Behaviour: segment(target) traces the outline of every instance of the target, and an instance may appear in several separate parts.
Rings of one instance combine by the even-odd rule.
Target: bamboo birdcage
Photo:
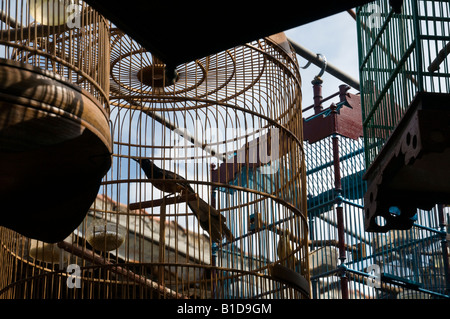
[[[18,231],[27,236],[50,242],[62,241],[82,221],[99,188],[101,180],[111,164],[111,139],[109,125],[109,22],[85,4],[75,1],[5,0],[0,3],[0,152],[0,198],[4,205],[0,224]],[[63,9],[71,5],[77,18],[72,26],[71,11]]]
[[[283,33],[275,35],[178,66],[174,72],[167,70],[164,63],[119,29],[112,27],[110,31],[108,81],[105,86],[110,107],[109,117],[112,140],[112,165],[102,182],[97,196],[82,223],[65,239],[55,244],[33,240],[6,228],[1,229],[2,262],[6,266],[1,270],[0,295],[9,298],[308,298],[309,292],[304,157],[302,142],[301,85],[296,58]],[[139,165],[132,158],[151,159],[160,167],[186,178],[196,195],[163,193],[152,185],[154,180],[146,176]],[[198,206],[201,199],[219,212],[233,237],[214,241],[209,227],[199,223],[185,201],[195,201]],[[284,242],[286,254],[278,255],[277,246]],[[249,179],[262,177],[266,180],[262,183],[249,183]],[[92,240],[96,230],[102,237],[96,242]],[[272,145],[279,146],[279,153],[273,154]],[[272,156],[268,161],[264,153],[269,149]],[[230,201],[234,196],[238,202]]]
[[[111,98],[114,139],[117,156],[117,167],[104,191],[109,196],[117,196],[120,203],[128,203],[130,209],[144,209],[148,215],[159,220],[159,231],[154,230],[151,236],[156,245],[152,254],[140,256],[130,249],[129,254],[141,264],[149,263],[164,270],[165,277],[158,270],[159,282],[182,296],[201,298],[225,298],[240,297],[251,298],[304,296],[308,294],[294,283],[298,279],[293,267],[288,270],[295,272],[291,283],[281,284],[273,265],[280,261],[276,254],[277,236],[273,230],[251,231],[246,221],[262,206],[272,207],[272,211],[264,213],[274,221],[286,219],[279,227],[286,228],[294,235],[292,245],[298,245],[288,258],[306,256],[303,242],[307,235],[305,226],[302,161],[301,139],[300,82],[295,57],[283,34],[276,35],[222,52],[180,66],[176,69],[172,81],[163,63],[121,31],[112,31],[111,62]],[[187,179],[199,197],[216,208],[225,219],[234,239],[213,242],[208,229],[200,226],[197,219],[186,205],[183,197],[167,197],[161,208],[161,200],[165,194],[155,189],[130,156],[151,159],[160,167],[178,174]],[[268,183],[262,189],[234,180],[241,174],[249,178],[248,169],[262,166],[247,151],[238,165],[236,155],[258,138],[264,138],[271,128],[278,128],[284,136],[273,137],[272,143],[286,143],[282,156],[284,162],[280,166],[291,165],[293,171],[284,177],[292,180],[291,185],[274,191]],[[232,204],[217,193],[233,191],[243,196],[239,204]],[[293,191],[296,186],[296,192],[288,203],[279,192]],[[257,246],[261,233],[265,234],[266,244]],[[307,273],[303,272],[301,278],[308,291]],[[131,178],[128,183],[122,183],[123,177]]]

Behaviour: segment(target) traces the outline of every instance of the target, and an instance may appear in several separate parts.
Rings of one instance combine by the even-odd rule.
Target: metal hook
[[[317,56],[318,58],[322,58],[322,62],[323,64],[322,68],[320,72],[316,77],[321,77],[324,73],[326,69],[327,65],[327,61],[326,57],[322,54],[318,53]]]
[[[311,63],[311,61],[308,61],[306,65],[302,67],[299,68],[305,69],[309,67]]]
[[[318,52],[317,57],[323,64],[322,68],[320,72],[316,77],[321,77],[324,73],[326,69],[327,65],[327,61],[325,56],[323,54],[319,53]],[[299,67],[303,69],[304,69],[308,68],[311,64],[312,63],[310,59],[303,67]]]

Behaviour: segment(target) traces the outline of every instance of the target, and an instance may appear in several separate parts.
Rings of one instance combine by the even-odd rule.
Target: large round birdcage
[[[131,259],[165,268],[164,286],[185,296],[205,298],[227,298],[306,297],[309,292],[306,239],[307,233],[305,207],[300,78],[296,58],[284,34],[278,34],[181,65],[174,70],[166,69],[165,64],[119,30],[113,30],[111,42],[111,115],[114,138],[114,159],[113,170],[105,183],[104,194],[120,202],[129,205],[127,209],[145,211],[145,221],[126,221],[133,226],[157,218],[159,222],[158,232],[150,236],[158,245],[157,253],[137,257],[137,252],[130,249],[124,259]],[[157,167],[176,174],[189,184],[190,190],[174,194],[169,191],[163,192],[155,186],[157,177],[145,172],[136,160],[150,159]],[[172,174],[164,177],[166,185],[174,182]],[[141,240],[135,243],[135,249],[145,241]],[[207,216],[206,221],[200,215],[202,211]]]
[[[8,230],[1,232],[8,251],[21,256],[22,263],[34,269],[34,277],[7,285],[1,292],[6,296],[32,297],[131,298],[309,298],[309,289],[304,153],[302,143],[301,82],[296,58],[284,34],[277,34],[181,65],[174,70],[168,70],[164,63],[119,29],[112,28],[110,44],[110,121],[113,144],[111,168],[104,178],[97,196],[84,220],[70,236],[55,244],[36,242]],[[149,172],[147,159],[155,165]]]

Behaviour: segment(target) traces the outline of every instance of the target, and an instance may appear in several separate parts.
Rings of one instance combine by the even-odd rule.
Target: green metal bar
[[[324,272],[314,276],[311,276],[310,278],[311,282],[313,280],[315,280],[322,277],[328,277],[328,276],[336,273],[341,270],[339,268],[335,268],[335,269],[330,270],[326,272]]]
[[[333,165],[334,163],[334,161],[332,160],[328,162],[309,170],[305,173],[308,175],[315,173],[319,171],[327,168]],[[353,152],[347,154],[340,157],[340,161],[344,161],[355,156],[360,154],[364,152],[364,148],[359,148],[359,149]]]
[[[441,22],[446,22],[450,21],[450,19],[447,17],[441,17],[433,16],[431,20]],[[429,21],[430,20],[430,16],[422,16],[420,15],[416,18],[419,20],[425,21]]]
[[[372,116],[383,99],[385,95],[396,78],[397,75],[410,55],[413,51],[417,44],[417,41],[411,43],[394,70],[391,74],[388,80],[383,88],[369,113],[366,117],[363,122],[364,127],[368,125],[368,123],[372,118]]]
[[[357,208],[364,209],[364,206],[350,201],[345,199],[342,199],[342,203],[344,203]]]
[[[366,67],[364,70],[364,71],[379,72],[389,73],[392,72],[392,68],[384,68],[370,67]],[[407,72],[403,72],[408,75],[412,75],[416,73],[413,71],[405,71]]]
[[[438,235],[445,236],[446,234],[446,232],[441,230],[436,229],[422,225],[415,223],[412,225],[418,228],[426,230],[430,232],[432,232]]]
[[[328,108],[318,113],[303,120],[306,122],[310,121],[313,119],[321,116],[326,117],[330,115],[332,111],[331,108]],[[336,109],[337,111],[341,109],[344,105],[350,107],[350,106],[346,100],[336,104]]]
[[[447,35],[448,36],[431,35],[422,35],[421,34],[420,39],[425,40],[429,40],[438,41],[436,40],[449,41],[450,39],[450,37]]]
[[[434,72],[422,72],[422,74],[425,78],[426,76],[430,77],[439,77],[450,78],[450,73]]]
[[[422,71],[423,73],[422,52],[422,47],[421,42],[422,34],[421,36],[419,25],[420,27],[420,23],[418,20],[418,14],[417,1],[413,0],[412,0],[413,18],[414,24],[414,28],[417,56],[416,54],[417,62],[417,72],[418,84],[418,88],[419,92],[424,90],[423,83],[423,78]]]
[[[379,45],[378,42],[383,34],[384,31],[387,27],[393,15],[393,11],[391,10],[388,16],[383,24],[380,29],[371,46],[369,50],[366,54],[366,56],[360,65],[360,71],[366,63],[374,49],[375,49],[375,47]]]
[[[420,288],[423,284],[413,281],[388,273],[382,273],[381,275],[384,280],[385,281],[392,284],[401,286],[406,287],[410,289],[415,289]]]
[[[312,215],[312,211],[319,210],[324,207],[335,204],[335,199],[333,198],[329,200],[320,204],[312,207],[308,207],[308,214],[311,214],[311,216],[309,217],[318,216],[320,214],[313,214]]]
[[[420,292],[427,293],[427,294],[442,298],[446,299],[450,299],[450,296],[445,294],[443,294],[430,290],[422,288],[418,288],[417,291]]]
[[[450,298],[450,296],[443,294],[430,290],[421,287],[424,285],[401,277],[395,276],[391,274],[386,273],[382,273],[381,280],[390,284],[391,284],[407,288],[416,291],[447,299]]]
[[[360,62],[363,58],[363,46],[362,42],[363,34],[362,29],[363,31],[363,25],[361,21],[361,12],[363,7],[359,7],[356,11],[356,15],[358,44],[358,57]],[[365,84],[363,80],[364,78],[363,72],[362,63],[360,63],[359,71],[360,85],[360,90],[362,94],[360,94],[361,102],[361,110],[362,120],[366,119],[366,111],[364,106],[366,105],[366,94],[363,94],[366,92]],[[368,138],[366,134],[364,134],[363,138],[364,142],[364,146],[369,144]],[[368,158],[367,149],[364,150],[365,158]]]

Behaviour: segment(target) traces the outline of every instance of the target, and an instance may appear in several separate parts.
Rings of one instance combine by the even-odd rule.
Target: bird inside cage
[[[221,242],[224,237],[229,241],[233,241],[233,236],[231,231],[226,224],[226,218],[210,205],[198,196],[195,196],[195,199],[190,199],[190,195],[197,195],[193,188],[186,180],[186,179],[173,172],[160,168],[148,159],[143,159],[133,158],[140,166],[147,177],[152,180],[152,185],[158,189],[170,195],[181,194],[181,199],[188,198],[187,205],[196,216],[202,228],[209,233],[213,242]]]
[[[298,267],[300,263],[299,261],[293,254],[294,249],[290,237],[290,231],[285,228],[279,236],[279,240],[277,246],[277,253],[282,265],[283,265],[291,269],[296,269],[294,270],[299,271]]]

